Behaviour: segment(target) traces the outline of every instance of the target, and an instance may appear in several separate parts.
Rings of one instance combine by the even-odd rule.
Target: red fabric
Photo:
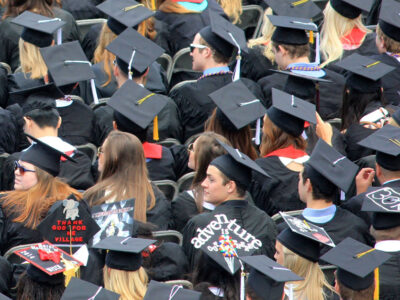
[[[294,146],[289,146],[289,147],[281,149],[276,150],[264,156],[265,157],[269,157],[274,156],[292,158],[290,159],[295,159],[308,155],[307,153],[302,150],[294,148]]]
[[[153,244],[149,246],[146,250],[142,251],[142,257],[145,257],[146,258],[150,256],[150,254],[154,252],[158,247],[155,245]]]
[[[47,252],[41,249],[38,249],[38,252],[40,260],[45,261],[52,261],[57,264],[61,263],[60,262],[61,257],[61,253],[59,252]]]
[[[69,155],[67,156],[72,156],[73,155],[75,151],[73,150],[69,151],[67,151],[63,154]],[[65,157],[61,156],[61,161],[63,161],[63,162],[67,160]]]
[[[141,145],[143,145],[144,153],[146,158],[155,159],[161,159],[162,157],[162,147],[161,145],[145,142]]]
[[[307,121],[305,121],[304,128],[308,128],[310,125],[311,124]]]
[[[361,30],[361,29],[355,27],[352,30],[349,34],[341,38],[341,42],[345,48],[348,46],[354,48],[356,45],[357,47],[361,45],[364,38],[366,34],[366,32]]]

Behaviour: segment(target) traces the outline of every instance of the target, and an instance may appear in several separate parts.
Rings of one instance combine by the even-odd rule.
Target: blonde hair
[[[324,19],[321,31],[321,37],[320,48],[325,61],[321,66],[325,66],[330,63],[341,58],[343,54],[343,45],[340,39],[350,33],[353,28],[357,28],[367,33],[372,32],[364,26],[361,15],[354,19],[350,19],[343,16],[336,12],[331,5],[329,1],[324,10]]]
[[[242,0],[217,0],[217,1],[220,5],[224,11],[231,20],[233,24],[237,24],[241,22],[240,17],[243,11],[242,4]]]
[[[120,294],[120,300],[139,300],[143,299],[147,291],[148,277],[143,267],[141,267],[136,271],[126,271],[109,268],[108,266],[104,266],[103,272],[104,286],[105,288],[117,293]]]
[[[317,262],[313,262],[298,255],[282,245],[283,252],[284,256],[284,266],[299,276],[304,278],[304,281],[294,282],[297,284],[294,288],[295,297],[296,299],[319,300],[325,300],[326,296],[324,292],[324,287],[334,292],[333,287],[327,282],[323,273],[320,267]]]
[[[39,47],[28,42],[27,42],[20,38],[19,41],[19,56],[22,69],[23,73],[30,73],[30,77],[33,79],[39,79],[44,77],[47,75],[48,71],[47,67],[43,59],[41,53],[40,55]]]
[[[251,48],[258,45],[264,45],[264,51],[263,55],[266,57],[273,63],[275,60],[274,52],[272,50],[272,45],[271,40],[274,30],[275,32],[275,27],[269,20],[268,15],[272,15],[273,13],[271,8],[269,8],[265,10],[265,11],[263,19],[263,23],[261,31],[262,31],[262,36],[258,38],[249,40],[248,45]]]

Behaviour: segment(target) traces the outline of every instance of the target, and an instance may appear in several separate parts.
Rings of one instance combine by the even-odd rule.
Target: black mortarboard
[[[304,121],[307,121],[311,123],[316,123],[316,112],[315,105],[289,94],[274,88],[272,90],[272,99],[273,103],[271,107],[267,110],[267,114],[270,119],[273,123],[284,131],[296,137],[301,135],[304,130]]]
[[[333,247],[335,246],[331,238],[322,227],[319,227],[304,220],[280,212],[284,220],[289,226],[278,235],[277,238],[285,247],[299,255],[311,261],[316,262],[319,260],[320,250],[320,243]]]
[[[375,0],[330,0],[330,3],[333,9],[341,15],[345,17],[350,19],[354,19],[358,17],[362,12],[363,11],[369,11],[371,8],[374,1]]]
[[[60,300],[76,300],[80,299],[99,300],[118,300],[120,297],[120,295],[95,284],[73,277],[66,288]]]
[[[274,14],[281,16],[299,17],[307,19],[311,19],[321,13],[321,9],[311,0],[302,0],[298,1],[292,0],[263,0],[272,9]]]
[[[91,248],[109,250],[106,255],[105,264],[109,267],[115,269],[129,271],[136,271],[141,267],[142,263],[142,256],[141,252],[147,248],[147,247],[156,242],[155,240],[143,239],[138,238],[126,237],[111,236],[104,239],[95,245]]]
[[[309,39],[307,36],[306,31],[318,32],[318,26],[309,19],[294,17],[281,16],[267,15],[270,21],[276,28],[271,38],[272,41],[279,44],[296,45],[304,45],[309,43]]]
[[[130,75],[130,79],[132,79],[130,72],[133,69],[139,73],[143,72],[160,56],[165,52],[163,49],[153,42],[140,34],[135,30],[131,28],[128,28],[123,32],[106,47],[106,49],[116,55],[116,60],[119,67],[123,72]]]
[[[234,181],[241,187],[246,189],[250,184],[252,176],[252,170],[253,170],[265,176],[270,177],[261,167],[245,154],[236,149],[233,148],[220,141],[219,142],[227,152],[227,154],[218,157],[213,160],[210,165],[217,167],[222,173],[230,179]]]
[[[39,47],[47,47],[51,45],[53,40],[53,33],[59,29],[67,23],[58,18],[51,18],[44,16],[29,11],[25,11],[10,22],[20,25],[24,27],[20,37],[25,41],[35,45]]]
[[[155,300],[153,299],[162,300],[167,300],[171,299],[176,300],[200,300],[202,294],[196,291],[185,289],[181,286],[176,285],[172,286],[167,284],[151,280],[147,288],[147,291],[143,299],[144,300]]]
[[[384,34],[398,42],[400,42],[400,3],[394,0],[383,0],[381,5],[378,25]]]
[[[345,156],[340,153],[321,139],[319,139],[309,159],[306,164],[311,166],[318,173],[327,179],[335,185],[345,192],[347,192],[352,183],[354,178],[358,171],[358,166],[351,161]],[[319,177],[316,177],[317,182]]]
[[[363,93],[371,93],[375,92],[381,88],[381,83],[380,78],[386,75],[395,69],[395,67],[390,66],[380,61],[369,58],[356,53],[354,53],[335,64],[335,65],[344,69],[351,72],[346,77],[346,85],[350,88],[358,92]]]
[[[53,100],[62,98],[65,96],[64,95],[60,89],[52,83],[48,84],[47,84],[39,86],[33,87],[23,90],[18,90],[14,92],[11,92],[10,94],[23,96],[27,99],[23,104],[22,108],[23,110],[23,114],[24,114],[35,109],[39,109],[43,107],[37,107],[30,105],[30,99],[43,97],[46,98],[52,98]],[[55,103],[54,101],[54,108],[56,108]],[[36,105],[36,100],[35,103]]]
[[[137,25],[143,21],[154,15],[154,13],[142,4],[136,1],[132,0],[108,0],[96,6],[99,10],[103,12],[109,16],[107,24],[112,31],[117,35],[118,35],[128,27],[133,27]]]
[[[263,117],[266,111],[266,110],[261,101],[255,97],[242,81],[237,80],[210,94],[209,96],[217,106],[217,116],[222,123],[231,130],[239,130],[259,118]]]
[[[374,283],[374,269],[378,267],[391,258],[391,255],[382,251],[372,248],[349,237],[348,237],[342,241],[334,248],[330,250],[321,257],[321,260],[334,265],[338,267],[337,278],[341,284],[352,290],[359,291],[366,289]]]
[[[30,163],[54,176],[58,175],[60,168],[60,160],[61,156],[75,163],[77,162],[72,158],[66,154],[31,136],[26,134],[33,142],[30,147],[25,150],[21,152],[20,160]]]
[[[304,279],[290,270],[282,266],[271,259],[264,255],[257,255],[242,257],[242,261],[252,267],[248,279],[248,284],[261,299],[266,300],[281,300],[282,298],[285,282],[290,281],[300,281]]]
[[[0,294],[0,300],[10,300],[12,299],[8,297],[1,293]]]
[[[372,226],[377,230],[383,230],[392,228],[400,226],[400,190],[396,188],[388,187],[372,187],[368,189],[363,202],[361,211],[373,212],[372,217]]]
[[[50,209],[45,219],[37,226],[37,230],[41,232],[42,236],[47,240],[55,244],[65,244],[70,245],[83,244],[88,243],[91,238],[100,230],[100,228],[80,201],[77,201],[72,195],[69,198],[61,201],[57,201]]]
[[[376,161],[379,165],[385,169],[392,171],[396,171],[400,170],[400,128],[390,125],[386,125],[377,130],[366,138],[360,141],[358,145],[375,150],[376,150]]]

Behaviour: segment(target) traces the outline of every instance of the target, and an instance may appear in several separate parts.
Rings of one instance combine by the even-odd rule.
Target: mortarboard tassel
[[[129,74],[128,76],[131,81],[132,79],[132,73],[131,69],[132,67],[134,56],[135,56],[136,50],[133,50],[129,63],[128,70],[128,74]]]
[[[151,2],[152,10],[155,11],[156,9],[156,7],[155,0],[151,0]]]
[[[261,139],[261,118],[258,118],[256,123],[256,127],[255,140],[256,145],[260,145]]]
[[[316,35],[316,46],[315,63],[319,66],[320,64],[320,44],[319,40],[320,36],[319,37],[319,32],[317,32]]]
[[[233,81],[236,81],[240,79],[241,65],[241,50],[240,46],[236,40],[230,32],[228,32],[228,33],[232,40],[235,44],[238,49],[238,51],[236,59],[236,64],[233,77]]]
[[[314,34],[312,30],[309,32],[309,43],[314,44]]]
[[[375,279],[375,283],[374,298],[372,299],[377,300],[379,300],[379,296],[380,292],[379,289],[380,283],[379,272],[379,268],[376,268],[374,271]]]
[[[158,141],[159,139],[158,121],[158,116],[156,116],[154,117],[153,126],[153,140]]]
[[[79,270],[80,266],[78,265],[73,264],[72,262],[62,258],[62,261],[65,266],[65,270],[63,273],[65,277],[65,286],[69,286],[68,285],[72,277],[79,277],[77,273]]]
[[[62,43],[62,28],[59,28],[57,31],[57,45],[61,45]]]

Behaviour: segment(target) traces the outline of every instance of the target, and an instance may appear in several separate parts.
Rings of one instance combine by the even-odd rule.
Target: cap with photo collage
[[[290,135],[297,137],[301,135],[304,130],[305,121],[316,124],[316,110],[315,105],[305,101],[292,95],[274,88],[272,90],[272,106],[267,110],[267,114],[270,120],[277,126]]]
[[[76,300],[80,299],[97,300],[118,300],[120,297],[120,295],[116,293],[94,284],[77,278],[72,278],[65,290],[60,300]]]
[[[392,257],[391,255],[382,251],[372,248],[349,237],[348,237],[342,241],[334,248],[330,250],[321,257],[321,260],[338,267],[337,274],[337,278],[339,282],[348,288],[357,291],[365,290],[374,284],[374,270]]]
[[[328,246],[334,247],[335,245],[331,238],[323,228],[310,223],[305,220],[290,216],[280,211],[282,217],[289,227],[283,230],[277,237],[278,241],[287,248],[300,256],[313,262],[317,262],[319,260],[321,243]]]
[[[393,0],[382,0],[378,24],[383,33],[390,38],[400,43],[400,2]]]
[[[27,137],[33,141],[30,147],[23,151],[21,153],[19,160],[24,161],[30,163],[39,168],[47,172],[55,177],[59,174],[60,168],[60,162],[61,156],[75,163],[78,163],[68,155],[54,148],[38,139],[37,139],[30,135],[26,134]]]
[[[182,286],[178,285],[171,285],[151,280],[147,288],[147,291],[143,299],[144,300],[155,300],[153,299],[162,300],[171,300],[169,299],[178,300],[200,300],[202,294],[199,292],[183,288]]]
[[[371,224],[375,230],[384,230],[394,228],[400,226],[400,188],[381,186],[383,187],[370,187],[365,195],[362,206],[361,211],[372,212],[372,218]]]
[[[307,19],[311,19],[317,16],[321,13],[321,9],[315,4],[313,0],[272,0],[263,0],[272,9],[274,14],[277,15],[282,16],[299,17]]]
[[[111,236],[102,240],[98,243],[91,247],[95,249],[99,249],[108,250],[106,255],[105,264],[110,268],[119,270],[130,271],[135,271],[139,269],[142,265],[143,260],[142,257],[142,251],[148,247],[156,242],[156,240],[143,239],[139,238],[125,237]]]
[[[285,282],[290,281],[300,281],[304,279],[291,271],[277,263],[273,260],[264,255],[256,255],[252,256],[241,257],[242,261],[251,267],[251,269],[248,278],[248,284],[261,300],[281,300],[283,295]]]
[[[116,61],[118,66],[125,74],[129,75],[129,79],[132,79],[132,70],[133,70],[141,74],[160,56],[165,52],[163,49],[153,42],[140,34],[135,30],[131,28],[128,28],[122,33],[106,47],[106,49],[116,55]]]
[[[340,153],[321,139],[319,139],[309,159],[305,164],[305,170],[310,179],[318,185],[321,191],[330,184],[324,184],[324,178],[345,192],[347,192],[351,185],[358,171],[358,166],[351,161],[345,156]]]
[[[362,93],[373,93],[381,88],[381,83],[380,79],[384,76],[395,70],[395,67],[386,64],[378,60],[375,60],[361,55],[356,52],[337,63],[335,65],[351,72],[346,76],[346,85],[353,90]]]
[[[392,171],[400,171],[400,128],[390,125],[385,125],[364,139],[359,142],[358,145],[375,150],[376,150],[376,162],[382,167],[387,170]]]
[[[356,18],[364,11],[368,12],[371,8],[373,3],[374,3],[374,0],[330,0],[330,4],[334,10],[343,16],[350,19],[354,19]]]
[[[154,13],[142,4],[136,1],[132,0],[107,0],[96,6],[98,9],[109,16],[107,23],[108,26],[114,34],[118,35],[122,33],[126,28],[131,28],[136,26],[145,20],[153,16]]]
[[[30,43],[38,47],[47,47],[52,45],[53,39],[53,35],[57,30],[57,44],[61,44],[61,28],[67,23],[58,18],[51,18],[37,14],[29,11],[25,11],[10,22],[24,27],[21,34],[21,38],[25,41]]]

